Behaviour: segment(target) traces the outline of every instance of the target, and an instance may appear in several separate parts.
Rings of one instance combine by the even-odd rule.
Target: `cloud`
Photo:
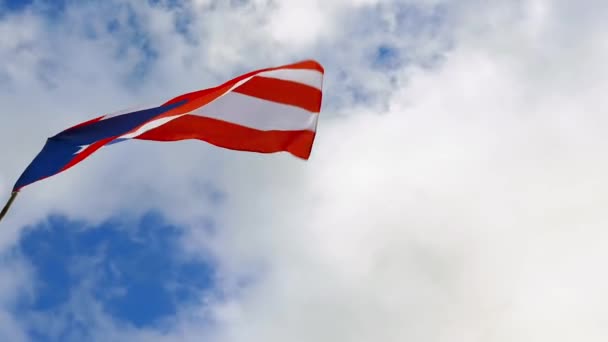
[[[131,143],[108,148],[67,173],[32,186],[18,203],[1,240],[4,249],[14,244],[22,227],[56,211],[95,223],[120,213],[133,218],[152,208],[160,209],[172,221],[185,227],[184,252],[192,256],[212,254],[218,263],[219,285],[231,295],[182,310],[166,326],[132,329],[112,320],[94,333],[99,340],[140,340],[292,341],[404,341],[604,340],[608,333],[599,320],[604,315],[606,278],[600,270],[604,260],[606,181],[604,118],[607,46],[603,41],[602,2],[590,0],[575,6],[564,0],[516,2],[348,1],[306,2],[235,2],[195,1],[189,4],[110,2],[101,10],[88,4],[72,7],[54,29],[32,9],[6,16],[0,22],[0,57],[7,91],[0,101],[13,111],[0,128],[0,145],[20,148],[3,149],[0,188],[8,191],[11,182],[43,143],[35,140],[98,113],[211,85],[244,70],[314,56],[326,66],[325,102],[312,159],[307,164],[282,155],[263,156],[218,150],[197,142],[170,144]],[[201,229],[213,221],[213,230]]]

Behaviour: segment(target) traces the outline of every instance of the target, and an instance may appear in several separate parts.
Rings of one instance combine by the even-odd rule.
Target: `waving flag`
[[[104,146],[130,139],[161,141],[174,141],[188,139],[197,139],[228,149],[266,153],[285,151],[303,159],[309,159],[314,139],[322,98],[323,67],[315,61],[304,61],[298,63],[254,71],[233,79],[219,86],[181,95],[157,107],[124,113],[105,115],[72,127],[48,139],[42,150],[23,173],[14,186],[14,193],[32,183],[64,171],[80,162]]]

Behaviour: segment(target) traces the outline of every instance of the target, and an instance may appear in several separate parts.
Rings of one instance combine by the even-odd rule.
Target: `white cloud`
[[[27,188],[8,221],[2,246],[12,245],[21,225],[35,221],[53,209],[95,222],[115,213],[136,213],[158,206],[174,221],[188,225],[187,253],[213,252],[219,261],[222,283],[233,297],[180,312],[166,329],[137,331],[117,324],[100,325],[100,339],[199,340],[203,336],[219,341],[370,341],[536,341],[605,340],[608,332],[601,322],[608,298],[603,294],[608,278],[600,271],[606,258],[604,203],[607,197],[604,120],[607,46],[603,39],[605,4],[589,0],[574,6],[566,1],[491,2],[387,1],[353,3],[337,1],[223,3],[199,0],[189,8],[162,8],[131,2],[143,30],[158,55],[144,85],[125,87],[126,74],[143,59],[140,49],[130,49],[123,59],[113,59],[121,41],[132,34],[129,28],[111,34],[100,32],[95,40],[79,35],[82,9],[75,9],[69,21],[54,34],[32,12],[0,20],[0,32],[13,30],[18,21],[22,34],[0,40],[0,62],[8,66],[12,95],[0,96],[6,107],[14,110],[0,129],[0,146],[20,146],[13,150],[3,149],[0,189],[6,189],[43,142],[35,140],[88,117],[101,108],[109,110],[202,87],[248,69],[309,57],[320,59],[327,68],[326,103],[312,159],[307,164],[284,155],[263,156],[218,150],[197,142],[166,144],[134,143],[112,146],[65,174]],[[384,44],[396,49],[400,63],[387,70],[373,66],[376,48]],[[192,186],[211,181],[228,194],[221,207],[214,206]],[[210,215],[218,222],[217,237],[204,233],[197,222]],[[179,33],[172,23],[192,11],[187,33]],[[242,290],[237,287],[238,278],[253,272],[254,282]]]

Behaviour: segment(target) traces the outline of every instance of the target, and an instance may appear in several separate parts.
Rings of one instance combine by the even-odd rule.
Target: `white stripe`
[[[260,76],[279,79],[284,80],[291,81],[303,84],[322,90],[323,73],[315,70],[303,69],[281,69],[263,72],[256,75]]]
[[[133,138],[142,134],[148,131],[161,126],[173,120],[187,114],[180,114],[173,116],[165,117],[158,119],[150,121],[138,127],[137,129],[119,137],[116,139],[128,139]]]
[[[297,107],[273,102],[237,93],[232,92],[190,113],[194,115],[217,119],[260,130],[315,130],[318,115]]]

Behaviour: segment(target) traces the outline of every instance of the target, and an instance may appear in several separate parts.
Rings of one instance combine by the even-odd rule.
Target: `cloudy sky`
[[[608,275],[604,269],[608,259],[608,157],[608,95],[608,4],[603,0],[220,0],[109,0],[103,1],[45,0],[0,0],[0,197],[7,199],[12,185],[49,136],[75,124],[100,115],[143,104],[157,104],[182,93],[213,86],[246,71],[314,58],[325,66],[324,104],[312,157],[307,163],[286,154],[264,155],[224,150],[196,141],[165,143],[133,141],[108,147],[67,172],[27,187],[0,226],[0,341],[279,341],[418,342],[603,341],[608,340]]]

